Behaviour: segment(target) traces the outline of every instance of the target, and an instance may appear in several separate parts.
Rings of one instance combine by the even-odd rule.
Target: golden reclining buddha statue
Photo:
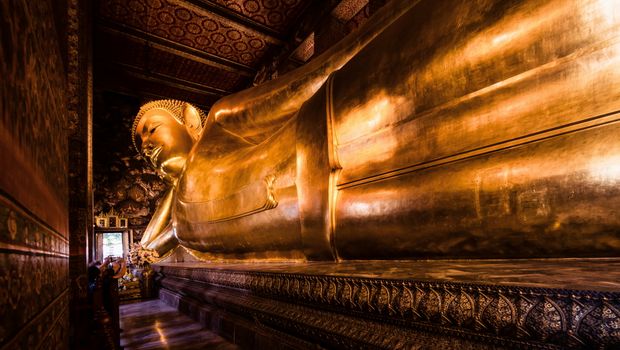
[[[142,244],[163,254],[179,244],[201,259],[312,260],[482,258],[617,257],[620,240],[620,4],[610,0],[460,0],[432,1],[392,0],[362,28],[299,69],[268,83],[222,98],[206,115],[187,103],[167,100],[150,102],[141,108],[133,128],[137,148],[171,181],[171,187],[145,232]]]

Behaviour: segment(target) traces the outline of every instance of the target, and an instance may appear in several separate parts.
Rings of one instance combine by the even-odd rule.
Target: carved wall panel
[[[2,20],[2,38],[0,68],[3,84],[0,114],[0,168],[12,170],[0,172],[0,187],[11,196],[25,205],[61,233],[66,235],[67,197],[66,158],[67,142],[65,137],[66,117],[64,69],[53,17],[52,4],[48,2],[38,2],[27,5],[11,6],[7,3],[1,4]]]
[[[138,155],[133,148],[129,132],[135,112],[139,109],[140,99],[109,93],[97,94],[95,105],[95,113],[98,117],[94,122],[94,133],[93,148],[94,162],[93,166],[95,189],[94,187],[95,203],[94,210],[96,214],[106,213],[113,209],[118,213],[129,218],[129,227],[146,225],[167,185]]]
[[[3,348],[10,349],[67,349],[67,341],[69,334],[69,314],[67,310],[69,307],[69,293],[63,293],[49,305],[24,327],[20,330],[18,334],[5,344]]]
[[[67,118],[65,67],[62,60],[64,44],[62,30],[57,30],[64,18],[66,9],[60,3],[48,0],[32,2],[0,2],[0,32],[0,74],[3,84],[0,94],[0,209],[0,287],[0,347],[10,349],[66,348],[68,344],[68,180],[67,131],[74,121]]]

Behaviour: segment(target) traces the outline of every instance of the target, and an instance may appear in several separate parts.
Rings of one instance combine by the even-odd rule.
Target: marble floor
[[[169,306],[158,300],[149,300],[120,306],[120,325],[123,330],[121,334],[121,346],[126,350],[139,349],[143,350],[150,349],[215,349],[219,350],[238,349],[237,347],[214,333],[207,330],[198,323]]]

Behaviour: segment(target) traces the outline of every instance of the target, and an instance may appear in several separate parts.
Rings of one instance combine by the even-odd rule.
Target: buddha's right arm
[[[418,2],[407,0],[394,0],[387,4],[364,25],[353,34],[346,37],[307,64],[276,79],[255,87],[221,98],[211,109],[206,123],[217,123],[226,130],[253,144],[258,144],[278,130],[289,120],[305,101],[309,99],[323,84],[331,73],[339,69],[361,50],[390,24]]]
[[[167,229],[170,223],[172,203],[176,187],[173,185],[166,193],[160,204],[151,219],[144,233],[140,242],[143,246],[154,250],[153,244],[160,236],[171,230]]]

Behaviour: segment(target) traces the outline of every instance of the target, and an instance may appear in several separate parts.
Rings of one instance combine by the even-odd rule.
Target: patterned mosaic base
[[[332,319],[352,317],[352,321],[341,320],[355,333],[349,335],[344,328],[335,337],[354,338],[361,342],[381,347],[393,347],[396,343],[383,343],[384,339],[373,341],[371,335],[362,331],[369,328],[363,323],[372,321],[382,325],[398,327],[406,333],[423,331],[490,345],[514,347],[573,348],[613,347],[620,345],[620,293],[616,291],[599,291],[570,289],[524,287],[517,284],[509,285],[437,280],[414,280],[400,277],[388,278],[363,276],[359,262],[355,273],[335,275],[333,265],[329,274],[320,274],[321,269],[330,270],[327,264],[306,264],[308,273],[300,273],[304,265],[291,265],[290,270],[279,264],[280,273],[266,267],[264,272],[257,268],[250,271],[218,265],[206,267],[185,267],[170,265],[159,266],[163,278],[161,282],[163,287],[189,295],[205,299],[205,290],[216,286],[244,291],[248,295],[280,303],[280,309],[263,315],[258,306],[245,306],[268,319],[277,327],[291,333],[310,325],[303,320],[311,315],[304,312],[294,315],[296,306],[329,313],[307,322],[319,322],[323,316]],[[298,327],[282,321],[288,317],[299,320],[302,324]],[[381,262],[370,262],[368,270],[378,270]],[[608,276],[598,276],[603,283]],[[513,271],[505,271],[506,275],[514,275]],[[489,265],[489,274],[496,273]],[[597,279],[596,275],[590,275],[591,280]],[[534,266],[543,262],[531,262]],[[606,262],[610,266],[615,266],[613,262]]]
[[[181,281],[170,279],[162,282],[163,288],[160,292],[160,299],[169,304],[191,314],[200,314],[207,304],[212,318],[211,323],[225,338],[235,341],[240,330],[245,333],[246,343],[242,348],[269,348],[260,346],[260,338],[266,336],[274,338],[274,345],[287,343],[286,349],[316,349],[318,345],[325,348],[342,349],[415,349],[424,344],[425,348],[458,349],[490,349],[494,346],[452,336],[427,332],[355,317],[255,296],[235,290],[204,285],[199,282],[188,284]],[[246,339],[253,337],[247,334],[255,333],[254,344]],[[248,326],[249,320],[254,326]]]

